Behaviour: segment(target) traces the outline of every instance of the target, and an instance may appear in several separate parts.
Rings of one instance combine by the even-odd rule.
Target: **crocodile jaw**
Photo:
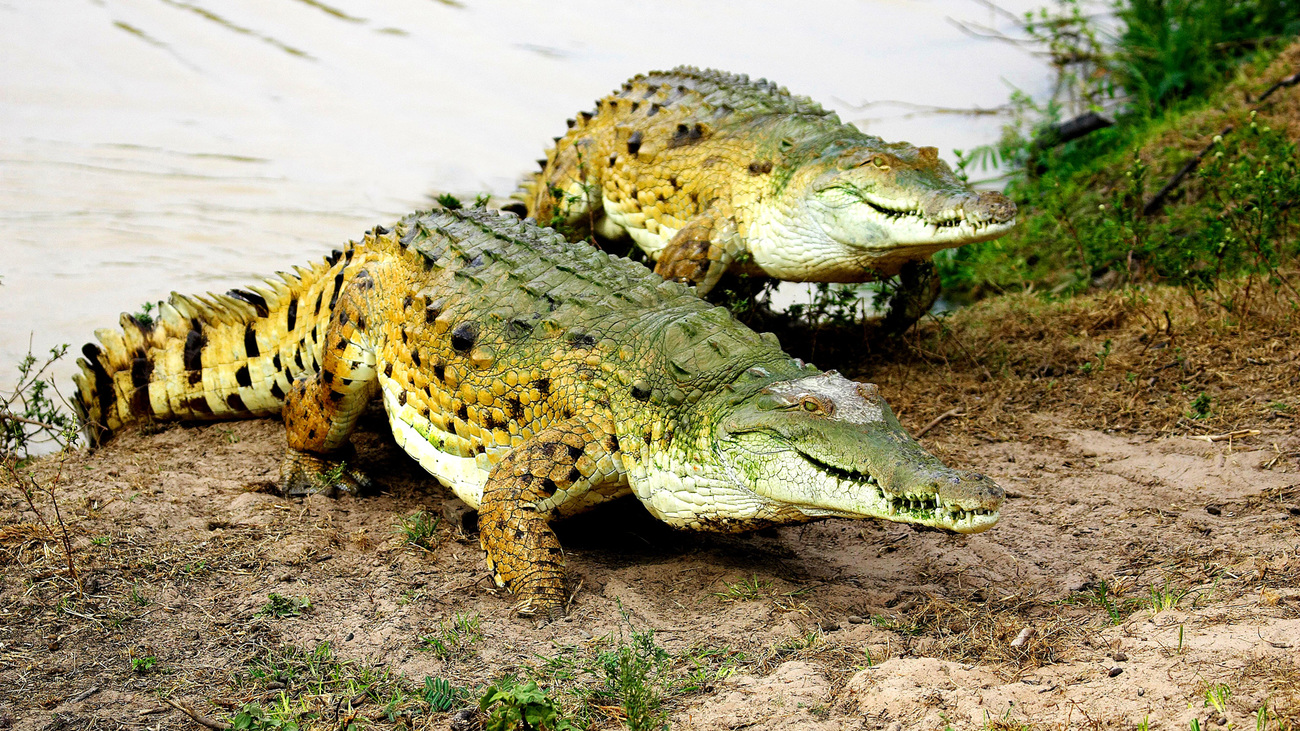
[[[729,466],[736,482],[749,485],[754,492],[774,504],[796,510],[806,519],[821,517],[879,518],[966,533],[985,531],[997,522],[1004,491],[985,476],[949,468],[925,450],[905,432],[872,384],[853,383],[835,373],[827,373],[770,384],[740,405],[723,425],[718,447],[721,461]]]

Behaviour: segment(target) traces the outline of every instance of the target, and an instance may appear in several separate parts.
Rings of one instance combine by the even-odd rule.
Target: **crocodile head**
[[[719,440],[715,443],[722,461],[761,498],[783,508],[794,508],[806,519],[820,517],[879,518],[966,533],[982,532],[996,524],[1005,492],[989,478],[977,473],[951,469],[923,449],[903,428],[873,384],[852,382],[833,371],[765,385],[742,400],[719,425]]]
[[[799,253],[810,262],[844,261],[842,265],[827,281],[857,281],[895,275],[905,262],[927,257],[938,250],[999,237],[1014,227],[1017,209],[1013,202],[998,192],[976,192],[955,175],[933,147],[915,147],[907,143],[886,143],[875,137],[852,145],[828,147],[816,163],[797,173],[786,188],[785,201],[777,206],[784,214],[784,220],[774,223],[788,230],[798,230],[808,251]],[[800,262],[775,262],[778,269],[800,267]],[[771,274],[788,276],[792,272],[778,271]]]

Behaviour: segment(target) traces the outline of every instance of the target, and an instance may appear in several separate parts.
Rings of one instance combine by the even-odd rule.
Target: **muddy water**
[[[893,100],[950,107],[995,106],[1007,99],[1009,83],[1033,92],[1045,86],[1045,70],[1020,50],[963,36],[946,18],[994,23],[988,11],[968,0],[868,0],[618,3],[607,0],[575,0],[562,4],[491,0],[0,0],[0,388],[12,382],[12,365],[31,345],[38,354],[61,342],[79,348],[95,329],[171,291],[221,291],[324,254],[364,230],[427,204],[430,190],[507,193],[571,116],[636,72],[688,63],[769,77],[824,103],[882,137],[935,145],[945,153],[995,139],[999,119],[942,116],[906,118],[897,108],[861,107],[868,101]],[[72,370],[71,359],[56,371],[65,380]]]

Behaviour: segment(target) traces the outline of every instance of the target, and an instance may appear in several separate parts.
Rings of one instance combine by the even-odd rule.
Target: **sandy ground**
[[[375,496],[287,500],[272,491],[284,438],[280,422],[264,420],[126,433],[98,452],[44,459],[35,472],[59,497],[85,593],[79,597],[66,577],[63,554],[15,489],[0,491],[0,729],[198,728],[161,698],[174,698],[212,719],[229,720],[246,702],[299,704],[305,728],[447,728],[451,716],[408,701],[402,713],[342,682],[313,686],[289,659],[327,646],[343,675],[378,673],[416,690],[429,675],[472,690],[511,670],[536,678],[568,709],[587,697],[587,724],[617,729],[623,715],[616,701],[591,700],[593,658],[647,629],[670,659],[655,676],[673,729],[926,729],[1255,727],[1262,707],[1267,728],[1295,728],[1300,718],[1300,441],[1294,429],[1300,352],[1277,321],[1235,331],[1248,346],[1213,349],[1196,368],[1197,341],[1179,340],[1180,374],[1162,386],[1146,379],[1168,348],[1151,348],[1154,329],[1135,316],[1112,318],[1108,330],[1047,348],[1065,361],[1111,341],[1110,368],[1007,369],[980,388],[995,353],[1025,353],[1045,340],[1026,328],[1003,349],[977,348],[969,365],[916,356],[865,362],[914,433],[955,403],[967,410],[936,425],[922,441],[951,463],[984,471],[1009,490],[1001,522],[987,533],[964,537],[885,523],[833,520],[730,537],[672,531],[629,501],[557,526],[579,589],[566,619],[547,625],[510,616],[510,599],[493,589],[464,507],[394,446],[381,415],[372,409],[356,438],[360,463],[384,485]],[[1217,408],[1202,429],[1111,428],[1124,410],[1093,394],[1121,393],[1126,384],[1153,389],[1148,415],[1210,371],[1240,386],[1252,372],[1263,380],[1246,389],[1213,391]],[[410,544],[397,524],[419,510],[444,517],[426,548]],[[1032,315],[1061,327],[1108,307],[1104,299]],[[267,614],[270,594],[311,601],[299,617]],[[451,632],[451,648],[430,649],[458,618],[476,620],[481,634]],[[1207,439],[1245,425],[1259,432],[1218,442]],[[1250,355],[1274,342],[1270,361]]]

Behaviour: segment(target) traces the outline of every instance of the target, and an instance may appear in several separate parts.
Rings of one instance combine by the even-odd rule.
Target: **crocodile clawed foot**
[[[279,487],[282,493],[289,497],[301,497],[314,494],[324,494],[332,497],[339,493],[358,494],[373,487],[373,481],[360,470],[350,466],[345,456],[337,453],[328,457],[289,448],[282,462]]]
[[[565,614],[565,607],[563,602],[551,597],[534,596],[525,599],[515,604],[512,608],[520,618],[538,618],[543,625],[562,619]]]

